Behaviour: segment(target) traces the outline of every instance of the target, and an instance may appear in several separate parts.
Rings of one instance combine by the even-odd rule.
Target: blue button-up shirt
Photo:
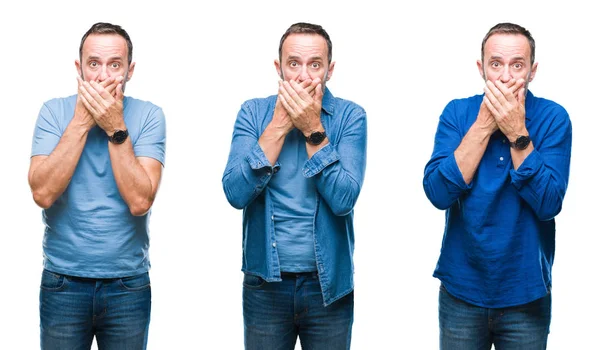
[[[302,170],[303,176],[315,179],[317,199],[313,234],[317,266],[325,307],[353,291],[353,256],[354,246],[353,209],[361,189],[365,172],[367,135],[365,110],[355,103],[334,97],[327,88],[322,99],[321,121],[329,142],[306,161]],[[272,196],[269,189],[269,182],[277,173],[280,163],[270,164],[257,141],[273,117],[277,96],[266,98],[249,100],[242,104],[235,123],[230,153],[222,181],[225,194],[232,207],[243,209],[243,254],[242,271],[259,276],[269,282],[281,281],[280,267],[274,230]]]
[[[437,208],[446,210],[446,226],[440,256],[434,275],[441,280],[449,293],[465,301],[482,307],[497,308],[525,304],[546,295],[551,288],[551,272],[555,248],[555,217],[561,210],[569,175],[572,134],[571,122],[564,108],[552,101],[536,97],[528,91],[525,104],[526,123],[534,148],[517,170],[513,168],[508,140],[499,130],[492,135],[472,182],[467,185],[456,163],[454,152],[477,117],[484,95],[451,101],[441,115],[435,139],[433,154],[426,166],[423,184],[427,197]]]

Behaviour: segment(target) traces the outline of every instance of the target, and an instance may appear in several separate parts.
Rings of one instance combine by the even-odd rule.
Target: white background
[[[367,176],[355,212],[355,318],[352,349],[437,349],[438,339],[437,306],[438,281],[431,276],[437,260],[443,231],[444,215],[427,201],[422,188],[422,171],[431,153],[438,117],[449,100],[481,93],[483,85],[476,66],[481,40],[489,28],[498,22],[511,21],[529,28],[537,43],[538,73],[530,88],[534,94],[561,103],[571,115],[574,133],[570,182],[562,213],[557,218],[557,244],[553,278],[553,316],[548,349],[591,349],[597,339],[597,283],[599,231],[596,218],[599,194],[597,163],[599,71],[597,67],[599,30],[591,6],[574,1],[548,2],[482,1],[412,2],[408,5],[373,0],[360,2],[297,1],[214,2],[194,5],[173,0],[156,2],[63,1],[55,4],[28,1],[5,3],[0,11],[0,120],[2,132],[0,144],[0,349],[35,349],[39,347],[38,295],[42,261],[42,236],[41,210],[33,203],[27,182],[31,138],[37,114],[44,100],[76,93],[75,61],[81,36],[95,22],[106,21],[122,25],[133,39],[136,69],[126,94],[153,102],[163,108],[167,118],[168,141],[166,169],[150,222],[153,306],[148,349],[243,349],[241,293],[241,212],[229,206],[222,191],[221,178],[227,158],[235,117],[243,100],[275,94],[278,80],[273,64],[281,35],[293,22],[306,21],[321,24],[331,35],[336,69],[328,85],[334,95],[358,102],[367,110],[369,131]]]

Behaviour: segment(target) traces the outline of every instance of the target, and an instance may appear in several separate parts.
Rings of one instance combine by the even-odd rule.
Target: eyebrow
[[[491,61],[492,60],[500,60],[504,58],[503,56],[492,56],[488,59]],[[520,60],[525,60],[525,57],[521,56],[517,56],[510,59],[511,61]]]
[[[321,56],[311,56],[313,57],[309,57],[309,61],[322,61],[323,59],[323,57]],[[292,55],[294,56],[289,56],[288,55],[287,60],[300,60],[301,58],[302,57],[298,56]]]
[[[123,59],[123,57],[121,56],[111,56],[113,57],[109,57],[107,61],[113,61],[117,60],[122,61]],[[98,56],[88,56],[87,58],[88,62],[90,60],[100,60],[102,59]]]

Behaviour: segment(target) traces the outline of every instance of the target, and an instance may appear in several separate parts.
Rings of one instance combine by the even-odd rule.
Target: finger
[[[303,89],[307,89],[311,85],[313,81],[311,79],[307,79],[307,80],[302,81],[300,84]]]
[[[299,106],[303,106],[305,105],[305,101],[307,100],[309,96],[299,83],[295,81],[289,81],[288,85],[290,89],[287,89],[290,95]],[[286,85],[285,81],[283,85]]]
[[[99,112],[102,108],[101,104],[98,101],[95,96],[99,97],[95,89],[91,87],[89,83],[84,81],[83,82],[79,88],[79,90],[83,99],[87,101],[87,102],[98,115],[100,113]],[[92,110],[89,111],[92,112]]]
[[[484,95],[483,100],[483,102],[488,109],[491,114],[496,118],[500,115],[499,114],[496,108],[492,102],[490,100],[487,95]]]
[[[119,77],[114,78],[111,84],[105,86],[105,90],[111,94],[112,96],[118,84],[122,83],[123,79],[123,77],[121,76],[117,76]]]
[[[116,90],[116,99],[120,101],[124,100],[123,99],[122,83],[121,85],[121,83],[117,85]]]
[[[316,86],[315,90],[315,94],[314,99],[321,103],[323,96],[323,89],[321,84],[320,83]]]
[[[279,93],[288,105],[294,112],[299,109],[298,103],[296,101],[292,96],[291,93],[295,94],[297,97],[297,95],[294,90],[290,87],[288,82],[284,81],[280,84]],[[289,109],[288,112],[290,112]]]
[[[511,79],[505,84],[504,84],[506,88],[510,89],[510,88],[514,86],[516,82],[516,79],[513,78]]]
[[[511,94],[515,95],[516,92],[518,92],[518,90],[524,86],[524,82],[526,82],[522,79],[518,79],[520,80],[515,80],[515,82],[513,85],[509,87]]]
[[[95,81],[91,81],[90,86],[94,89],[95,93],[91,92],[94,97],[99,103],[107,105],[108,101],[113,101],[113,96],[99,83]]]
[[[501,94],[501,97],[499,94],[498,98],[501,103],[504,103],[505,99],[507,101],[513,97],[514,97],[513,91],[512,91],[503,83],[499,80],[496,80],[493,85]]]
[[[287,112],[289,116],[293,118],[294,114],[294,110],[293,109],[287,101],[285,97],[280,93],[278,96],[278,100],[279,100],[281,104]]]
[[[304,108],[313,103],[314,88],[321,80],[317,78],[311,82],[311,85],[307,89],[303,89],[299,83],[294,82],[290,82],[290,84],[294,89],[300,100],[296,99],[299,106],[304,107]]]
[[[311,96],[314,94],[313,92],[316,88],[321,82],[321,79],[319,78],[314,79],[316,80],[312,80],[311,84],[305,89]]]
[[[506,103],[506,99],[504,95],[493,82],[487,80],[484,90],[488,98],[496,107],[498,109],[503,105]]]
[[[520,104],[523,106],[525,105],[525,90],[524,86],[518,91],[518,95],[517,98]]]
[[[80,86],[79,91],[80,101],[83,103],[85,107],[95,119],[98,113],[94,107],[91,104],[86,96],[86,92],[87,93],[83,87],[84,86]]]
[[[110,77],[105,80],[99,83],[101,86],[105,88],[110,85],[114,83],[115,79],[116,78]]]

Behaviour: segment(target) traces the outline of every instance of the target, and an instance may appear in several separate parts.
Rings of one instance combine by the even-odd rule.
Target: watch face
[[[530,138],[527,136],[520,136],[516,139],[515,144],[515,148],[522,150],[526,148],[530,142]]]
[[[325,133],[321,132],[313,132],[309,137],[309,143],[313,145],[318,145],[323,142],[323,141],[325,138]]]
[[[121,130],[116,130],[113,135],[111,140],[113,143],[120,144],[124,142],[127,139],[128,133],[125,129],[125,131]]]

